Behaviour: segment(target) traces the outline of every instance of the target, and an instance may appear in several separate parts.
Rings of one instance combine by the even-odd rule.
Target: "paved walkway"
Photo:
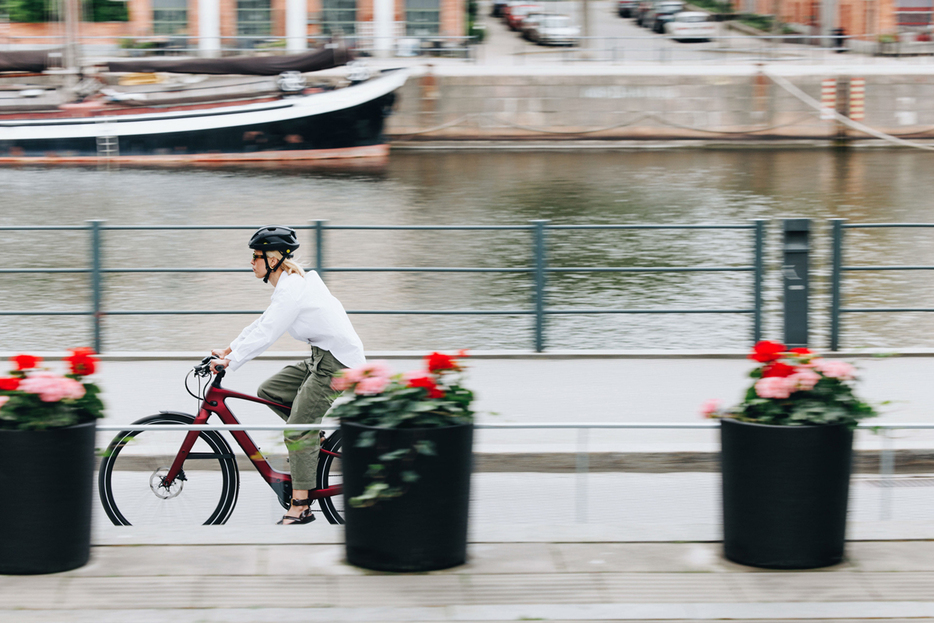
[[[91,564],[71,572],[48,576],[0,577],[0,618],[6,623],[68,622],[73,623],[223,622],[254,623],[328,621],[600,621],[811,620],[838,621],[883,620],[934,620],[934,542],[850,542],[846,563],[824,570],[785,572],[750,569],[724,560],[718,543],[584,543],[543,541],[522,543],[472,543],[468,565],[440,572],[404,575],[369,572],[344,564],[341,544],[288,544],[120,546],[95,547]],[[335,527],[311,525],[298,530],[335,533]]]
[[[468,362],[467,385],[475,391],[479,423],[572,422],[624,422],[685,423],[700,422],[699,406],[709,398],[720,398],[727,404],[737,403],[750,383],[747,374],[753,365],[742,352],[724,353],[561,353],[496,353],[476,353]],[[107,407],[107,418],[101,423],[122,425],[162,410],[197,412],[197,402],[184,389],[185,373],[204,356],[200,353],[132,354],[107,355],[98,375]],[[934,375],[934,357],[929,353],[905,353],[926,356],[876,357],[866,353],[851,359],[862,372],[858,395],[876,403],[889,402],[881,407],[880,423],[934,423],[934,405],[928,387]],[[590,452],[629,452],[716,451],[719,443],[715,430],[631,430],[591,432],[586,445]],[[481,431],[477,437],[477,452],[576,452],[579,441],[575,431],[510,430],[506,431]],[[226,387],[253,394],[259,384],[301,353],[284,353],[260,357],[224,379]],[[244,424],[280,424],[279,420],[262,406],[236,403],[231,405]],[[934,431],[907,431],[896,435],[895,448],[934,448]],[[386,358],[397,372],[417,369],[423,365],[417,353],[368,353],[370,359]],[[255,434],[265,449],[282,448],[279,434]],[[867,432],[859,436],[858,448],[879,448],[882,438]]]

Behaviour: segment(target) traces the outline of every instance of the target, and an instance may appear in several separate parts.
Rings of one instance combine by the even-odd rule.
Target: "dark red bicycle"
[[[99,472],[99,495],[107,515],[115,525],[163,525],[225,524],[236,506],[240,484],[237,460],[225,438],[218,431],[152,430],[134,430],[132,426],[114,438],[103,455]],[[206,385],[202,394],[199,381],[198,393],[193,392],[185,381],[187,391],[202,402],[197,417],[181,412],[164,412],[134,421],[133,425],[203,425],[215,413],[224,424],[235,425],[241,424],[225,402],[232,397],[289,411],[289,407],[220,387],[225,371],[221,370]],[[343,524],[343,508],[340,430],[327,437],[321,432],[322,441],[317,470],[317,487],[308,497],[318,500],[319,512],[332,524]],[[284,508],[289,508],[292,488],[290,475],[272,467],[246,431],[229,431],[261,476],[273,490]],[[207,357],[188,374],[201,379],[210,377],[209,363],[212,357]]]

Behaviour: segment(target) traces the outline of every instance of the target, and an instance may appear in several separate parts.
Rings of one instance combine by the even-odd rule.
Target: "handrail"
[[[760,219],[744,224],[658,224],[556,225],[544,220],[536,220],[524,225],[331,225],[322,219],[293,227],[297,230],[310,231],[314,236],[313,268],[324,280],[329,272],[507,274],[527,274],[533,281],[532,305],[528,308],[472,309],[349,309],[348,314],[367,315],[417,315],[534,316],[534,343],[536,352],[545,351],[546,318],[551,315],[630,314],[749,314],[753,317],[752,342],[760,340],[763,308],[762,294],[765,220]],[[326,266],[324,252],[327,231],[507,231],[530,232],[531,257],[528,265],[519,267],[393,266]],[[752,232],[752,257],[748,265],[724,266],[549,266],[547,241],[549,232],[551,231],[738,230]],[[574,273],[614,274],[719,273],[724,272],[752,273],[752,306],[727,309],[692,308],[680,309],[557,308],[549,306],[547,276]],[[90,237],[91,256],[88,267],[48,268],[0,268],[0,274],[89,274],[91,283],[91,310],[0,310],[0,316],[90,316],[93,326],[95,351],[103,352],[103,319],[107,316],[156,315],[258,315],[262,310],[174,309],[110,310],[103,307],[104,276],[114,274],[139,274],[248,273],[249,268],[199,267],[124,267],[104,266],[100,254],[103,235],[108,232],[145,231],[195,231],[216,230],[255,231],[256,225],[107,225],[104,220],[88,220],[86,226],[0,226],[0,231],[87,231]]]
[[[906,307],[872,307],[862,308],[842,307],[842,276],[844,272],[856,272],[921,271],[934,270],[934,266],[918,265],[846,266],[843,261],[844,245],[844,231],[859,229],[895,229],[918,228],[934,228],[934,223],[848,223],[846,218],[828,219],[831,226],[832,248],[831,273],[830,351],[839,351],[841,324],[840,316],[844,313],[903,313],[910,312],[933,313],[934,308]]]
[[[649,422],[601,423],[474,423],[474,428],[488,430],[531,429],[671,429],[715,429],[721,425],[714,420],[694,423],[677,423],[671,422],[655,423]],[[176,424],[164,425],[135,425],[131,423],[123,425],[110,424],[97,426],[98,431],[116,432],[125,430],[188,431],[192,430],[203,431],[247,431],[251,430],[274,431],[299,430],[340,430],[340,424],[281,424],[195,425]],[[857,425],[858,430],[934,430],[934,423],[905,423],[871,424],[863,422]]]
[[[596,429],[650,429],[707,430],[719,428],[720,422],[707,420],[706,421],[682,423],[672,422],[649,423],[645,422],[609,423],[475,423],[473,428],[487,430],[532,429],[544,430],[567,429],[577,429],[575,469],[577,480],[575,502],[577,522],[587,523],[587,479],[589,471],[589,431]],[[893,438],[889,433],[893,430],[934,430],[934,423],[901,423],[871,424],[866,422],[858,424],[857,429],[881,432],[882,443],[879,449],[879,479],[883,486],[880,508],[880,520],[891,520],[892,493],[890,489],[894,479],[895,452],[892,446]],[[309,430],[331,431],[340,429],[340,424],[292,424],[186,425],[177,424],[167,425],[102,425],[97,427],[98,431],[231,431],[259,430],[264,431]]]

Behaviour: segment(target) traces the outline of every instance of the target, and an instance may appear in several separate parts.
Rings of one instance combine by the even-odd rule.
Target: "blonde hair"
[[[286,272],[292,274],[297,274],[303,277],[305,276],[305,271],[300,265],[295,257],[291,257],[285,260],[278,266]],[[278,251],[266,251],[266,256],[271,260],[278,262],[282,257],[282,253]]]

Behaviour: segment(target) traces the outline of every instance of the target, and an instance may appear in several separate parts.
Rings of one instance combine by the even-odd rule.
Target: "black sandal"
[[[316,519],[312,512],[310,507],[312,500],[310,499],[297,500],[293,498],[291,501],[292,506],[302,506],[309,507],[303,510],[299,516],[284,515],[281,520],[277,522],[277,525],[282,525],[305,524],[313,522]]]

